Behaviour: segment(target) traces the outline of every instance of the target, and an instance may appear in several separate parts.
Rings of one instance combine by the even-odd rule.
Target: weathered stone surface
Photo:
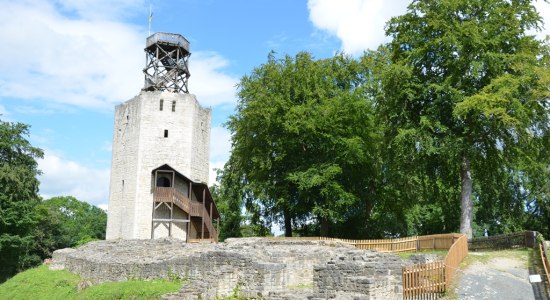
[[[167,164],[192,180],[198,182],[208,182],[211,110],[201,106],[194,95],[188,94],[155,91],[151,92],[142,91],[139,95],[117,106],[115,111],[109,205],[106,235],[106,239],[151,239],[153,194],[152,170]],[[164,108],[160,109],[161,100]],[[193,194],[192,198],[198,196]]]
[[[216,297],[230,295],[236,292],[243,297],[269,299],[401,299],[401,268],[405,263],[397,255],[360,250],[346,244],[329,241],[286,241],[257,238],[245,238],[243,239],[228,239],[225,243],[211,244],[188,244],[175,240],[116,240],[91,242],[75,250],[60,249],[54,253],[52,266],[61,267],[80,275],[85,279],[93,282],[120,281],[136,278],[150,279],[177,276],[185,279],[185,283],[179,292],[171,295],[165,295],[165,299],[212,299]]]
[[[414,254],[416,255],[412,255],[409,260],[412,261],[410,262],[416,264],[423,263],[430,263],[440,261],[444,259],[439,256],[435,254]]]

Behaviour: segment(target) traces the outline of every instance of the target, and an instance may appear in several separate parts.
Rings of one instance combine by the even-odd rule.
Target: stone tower
[[[106,239],[147,239],[165,236],[175,236],[171,228],[178,229],[183,233],[176,238],[188,239],[188,234],[193,231],[190,224],[192,217],[190,210],[174,205],[174,200],[155,202],[154,197],[158,187],[165,187],[185,193],[181,201],[193,199],[200,209],[208,211],[207,205],[214,205],[210,196],[210,203],[206,198],[209,164],[209,147],[211,110],[200,106],[195,96],[188,93],[187,82],[189,76],[188,59],[190,55],[189,42],[180,34],[156,33],[147,38],[146,45],[145,85],[140,94],[116,107],[115,114],[107,230]],[[197,225],[194,232],[203,235],[206,230]],[[163,179],[158,167],[166,174],[173,174]],[[207,216],[201,211],[201,220],[206,220]],[[175,179],[174,174],[178,175],[180,179]],[[202,190],[196,190],[202,186]]]

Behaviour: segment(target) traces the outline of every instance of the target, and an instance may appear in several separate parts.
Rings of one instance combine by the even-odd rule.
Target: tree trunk
[[[465,155],[462,160],[460,175],[461,173],[461,213],[460,228],[460,232],[466,235],[470,240],[472,237],[472,215],[473,211],[472,192],[472,180],[469,160]]]
[[[320,236],[323,237],[328,237],[329,235],[329,224],[330,226],[328,219],[325,217],[321,217],[319,218],[320,222]]]
[[[292,237],[292,220],[290,210],[287,208],[285,208],[283,212],[284,218],[285,236],[286,237]]]

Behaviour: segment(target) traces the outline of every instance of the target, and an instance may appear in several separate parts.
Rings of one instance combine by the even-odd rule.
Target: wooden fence
[[[443,295],[448,288],[454,277],[455,273],[463,259],[468,255],[468,241],[466,236],[461,234],[443,234],[441,235],[423,236],[419,237],[419,249],[449,249],[444,261],[412,265],[403,267],[403,299],[437,299]]]
[[[486,237],[481,237],[469,240],[469,248],[471,251],[482,250],[490,250],[509,249],[514,248],[527,247],[534,248],[536,245],[536,238],[537,232],[533,231],[524,231],[515,233],[498,235]]]
[[[403,267],[402,279],[403,289],[403,299],[437,299],[446,291],[446,272],[445,263],[442,261],[430,262],[432,263],[417,264],[410,266]]]
[[[359,249],[366,250],[372,250],[382,252],[389,252],[393,253],[406,252],[416,252],[423,249],[448,249],[455,238],[453,234],[439,234],[441,235],[419,236],[415,236],[402,238],[380,239],[360,240],[344,239],[324,237],[272,237],[272,239],[287,240],[313,240],[336,241],[352,245]]]
[[[548,259],[548,250],[544,241],[539,244],[539,248],[543,266],[544,266],[545,273],[548,285],[550,285],[550,273],[549,275],[550,267],[550,263]]]
[[[454,277],[455,273],[463,259],[468,255],[468,241],[466,235],[452,233],[450,234],[441,234],[389,239],[367,240],[356,240],[320,237],[278,237],[273,239],[296,240],[316,240],[335,241],[353,245],[357,248],[367,250],[374,250],[382,252],[415,252],[425,250],[448,250],[445,260],[428,263],[417,264],[403,267],[402,279],[403,281],[403,299],[436,299],[442,296],[448,288]]]

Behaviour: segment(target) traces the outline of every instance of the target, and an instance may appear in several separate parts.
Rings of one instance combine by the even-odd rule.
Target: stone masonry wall
[[[54,252],[52,269],[64,268],[94,282],[121,281],[133,278],[165,278],[176,275],[186,279],[182,288],[178,293],[164,297],[168,299],[212,299],[229,295],[238,289],[240,295],[254,299],[401,299],[401,268],[405,263],[396,255],[356,249],[349,245],[326,241],[285,241],[255,238],[229,239],[226,243],[210,244],[188,244],[174,240],[133,240],[99,241],[87,244],[75,250],[65,249]]]
[[[141,92],[137,97],[116,106],[115,117],[108,217],[107,228],[107,239],[147,239],[151,237],[152,193],[152,170],[164,164],[169,165],[192,180],[208,182],[209,166],[210,110],[201,107],[194,95],[165,92]],[[160,105],[161,99],[163,104],[162,111]]]

